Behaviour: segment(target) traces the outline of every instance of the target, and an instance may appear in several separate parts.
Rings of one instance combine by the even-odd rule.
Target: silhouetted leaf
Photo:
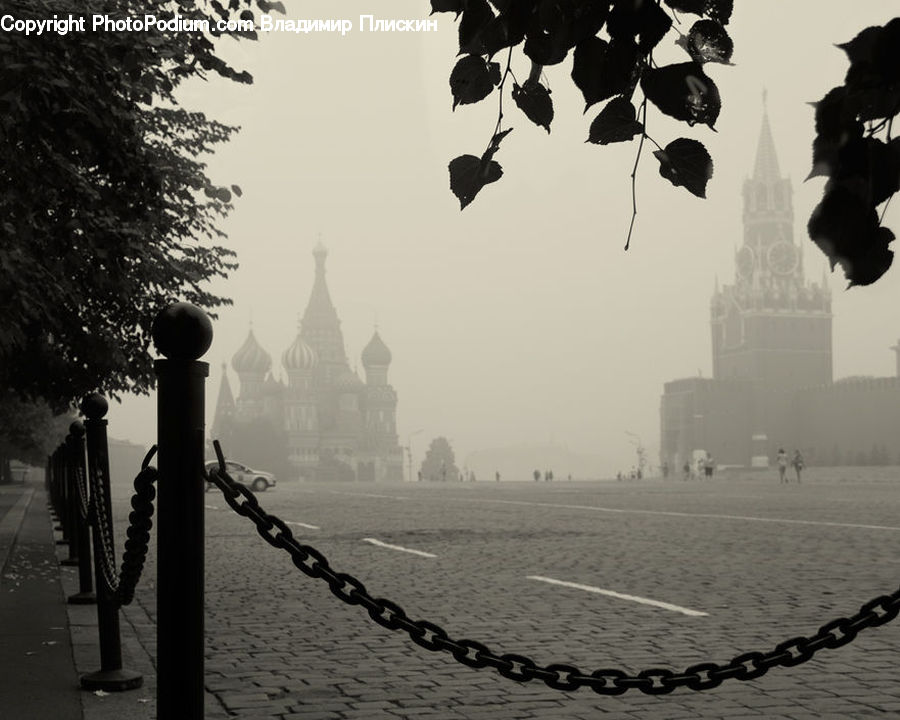
[[[681,12],[690,13],[700,15],[704,13],[706,6],[706,0],[664,0],[666,4],[674,10]]]
[[[471,202],[484,185],[494,182],[502,176],[502,168],[498,163],[492,160],[485,161],[481,158],[471,155],[462,155],[452,160],[449,165],[451,191],[459,199],[461,211]]]
[[[721,108],[721,102],[718,90],[712,79],[707,76],[700,65],[694,61],[657,68],[651,68],[645,71],[641,79],[641,86],[647,98],[666,114],[693,125],[699,122],[713,127]]]
[[[705,198],[706,186],[713,173],[713,165],[711,157],[703,144],[695,140],[687,138],[679,138],[669,143],[663,150],[654,151],[654,155],[660,162],[659,172],[661,176],[669,180],[674,186],[682,186],[695,195],[701,198]]]
[[[679,38],[678,43],[684,47],[694,61],[699,63],[712,62],[729,64],[733,53],[733,42],[724,27],[717,22],[705,18],[694,23],[688,34]]]
[[[638,46],[642,53],[648,53],[659,43],[671,27],[672,21],[670,16],[657,4],[648,0],[617,0],[613,5],[606,23],[608,33],[613,40],[633,40],[639,36]]]
[[[845,187],[834,186],[827,188],[822,200],[812,213],[808,225],[808,234],[830,260],[832,270],[837,263],[851,262],[862,250],[860,243],[862,238],[873,236],[879,221],[874,208],[866,204],[860,196]]]
[[[573,81],[581,91],[586,103],[585,111],[595,103],[620,94],[630,99],[640,70],[641,55],[634,40],[615,40],[611,44],[600,38],[593,37],[582,41],[575,47],[573,67],[571,75]]]
[[[242,197],[242,192],[241,188],[237,185],[231,185],[231,189],[234,194],[238,197]]]
[[[457,16],[464,11],[465,0],[431,0],[432,14],[436,12],[454,12]]]
[[[485,98],[500,81],[500,69],[498,63],[488,63],[479,55],[468,55],[461,58],[456,64],[450,76],[450,87],[454,98],[453,109],[459,104],[469,104],[477,102]]]
[[[480,36],[495,17],[486,0],[467,0],[458,31],[460,53],[466,53],[475,55],[486,54],[483,43]]]
[[[611,99],[590,125],[588,142],[603,145],[614,142],[628,141],[643,130],[643,125],[636,120],[636,110],[630,101],[621,97]]]
[[[512,97],[516,104],[533,123],[545,128],[549,134],[554,113],[549,89],[535,81],[528,80],[521,86],[514,83],[512,91]]]
[[[667,5],[677,11],[701,15],[705,15],[723,25],[727,25],[733,10],[733,0],[664,0]]]
[[[836,45],[845,51],[851,64],[866,63],[873,61],[876,41],[880,38],[883,30],[881,26],[870,26],[859,32],[851,41]]]
[[[723,25],[727,25],[733,11],[733,0],[706,0],[704,14]]]

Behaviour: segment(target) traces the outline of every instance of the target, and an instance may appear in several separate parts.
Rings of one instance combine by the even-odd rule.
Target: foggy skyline
[[[810,168],[814,102],[844,78],[847,56],[833,44],[847,41],[868,25],[885,23],[894,14],[886,2],[850,7],[808,2],[738,4],[728,29],[735,41],[734,66],[708,69],[723,95],[717,131],[679,124],[650,109],[647,132],[662,145],[680,135],[704,142],[716,167],[703,201],[659,178],[651,146],[645,145],[637,179],[638,214],[630,251],[622,251],[631,214],[630,176],[638,141],[602,147],[585,144],[588,126],[602,104],[582,116],[583,100],[569,78],[571,59],[545,70],[557,113],[550,134],[532,124],[504,97],[505,126],[514,128],[497,155],[505,176],[485,189],[463,213],[450,190],[446,164],[456,155],[483,151],[497,117],[496,93],[477,105],[452,108],[447,78],[455,60],[457,27],[450,14],[438,14],[439,33],[266,35],[235,48],[232,57],[256,77],[250,88],[213,82],[184,89],[185,105],[243,130],[208,161],[214,182],[238,184],[244,192],[223,227],[241,265],[228,281],[212,287],[235,301],[215,322],[207,392],[207,427],[212,421],[223,361],[229,363],[251,327],[280,375],[280,355],[294,339],[315,277],[311,250],[319,239],[328,248],[327,281],[340,320],[351,368],[376,326],[394,356],[388,379],[398,392],[397,422],[401,446],[413,432],[416,467],[434,436],[450,438],[460,467],[475,450],[553,441],[575,452],[606,457],[598,472],[610,476],[635,464],[631,432],[641,438],[654,465],[659,443],[659,401],[664,381],[711,372],[709,302],[715,285],[733,282],[735,249],[742,243],[741,183],[752,171],[766,88],[768,113],[782,174],[793,180],[794,241],[802,247],[806,276],[818,281],[828,262],[806,236],[805,223],[821,195],[823,179],[802,183]],[[894,375],[900,281],[894,268],[873,286],[848,290],[840,269],[830,276],[834,317],[834,375]],[[155,433],[155,396],[110,404],[110,436],[150,445]],[[370,2],[304,3],[302,18],[356,17],[372,10]],[[427,15],[426,0],[402,0],[380,17],[419,18]],[[683,51],[666,41],[655,57],[660,64],[681,60]],[[528,62],[514,52],[513,69],[527,75]]]

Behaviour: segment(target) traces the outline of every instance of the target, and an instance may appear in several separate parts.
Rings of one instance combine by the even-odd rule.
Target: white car
[[[237,462],[227,460],[225,464],[227,472],[231,478],[240,483],[251,488],[254,492],[262,492],[276,485],[276,477],[271,473],[252,469],[247,466]],[[214,468],[218,467],[218,461],[208,461],[205,466],[208,473]],[[207,484],[207,491],[209,491],[211,485]]]

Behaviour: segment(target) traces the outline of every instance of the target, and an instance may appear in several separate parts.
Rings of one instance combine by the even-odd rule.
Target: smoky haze
[[[341,323],[351,367],[362,367],[358,356],[376,328],[394,355],[388,378],[398,393],[397,420],[400,445],[412,442],[416,467],[432,437],[449,437],[461,467],[470,460],[480,479],[492,479],[496,448],[516,447],[519,456],[554,459],[562,449],[583,457],[576,474],[609,477],[634,465],[637,437],[655,465],[659,446],[659,403],[664,381],[711,372],[709,304],[715,284],[734,281],[734,252],[741,242],[741,183],[751,173],[762,118],[764,90],[781,173],[793,179],[794,240],[802,245],[806,277],[821,278],[827,260],[806,237],[805,222],[821,194],[823,180],[803,181],[810,169],[814,109],[808,105],[844,79],[846,56],[833,45],[851,39],[863,26],[886,23],[897,9],[893,3],[739,2],[728,29],[735,41],[734,65],[708,68],[723,96],[717,128],[686,127],[649,110],[648,133],[663,145],[678,136],[694,137],[707,145],[716,167],[703,201],[659,178],[651,146],[645,146],[637,178],[638,215],[630,251],[622,251],[632,210],[630,175],[638,142],[601,147],[584,143],[599,105],[582,115],[583,100],[569,78],[571,59],[545,70],[557,113],[550,134],[532,124],[504,97],[505,126],[514,128],[496,157],[505,173],[462,212],[449,189],[447,162],[462,153],[482,154],[497,117],[496,94],[477,105],[452,108],[447,77],[455,62],[457,26],[449,13],[438,15],[437,33],[272,33],[231,48],[228,56],[255,76],[250,88],[209,81],[184,88],[184,104],[242,130],[208,162],[214,182],[239,185],[244,193],[223,226],[241,267],[213,290],[235,300],[215,321],[206,411],[211,424],[221,373],[252,328],[279,376],[281,355],[294,339],[314,278],[313,248],[319,239],[328,248],[327,281]],[[846,290],[840,269],[828,278],[833,291],[834,375],[893,375],[900,282],[894,269],[873,287]],[[289,10],[289,18],[349,18],[369,13],[386,18],[425,18],[430,5],[424,0],[397,0],[388,6],[355,1],[310,2]],[[153,398],[128,398],[109,410],[110,435],[149,445],[155,434]],[[681,49],[667,45],[654,54],[659,63],[681,60]],[[529,62],[514,53],[513,70],[521,80],[528,73]],[[502,468],[504,480],[522,471]],[[557,465],[557,478],[572,471]]]

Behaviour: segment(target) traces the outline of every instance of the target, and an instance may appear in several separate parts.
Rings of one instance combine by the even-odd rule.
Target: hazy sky
[[[713,156],[715,172],[703,201],[662,179],[647,145],[638,176],[638,216],[631,250],[622,251],[631,211],[630,174],[638,142],[602,147],[583,142],[602,103],[583,116],[583,100],[569,77],[572,59],[545,70],[556,112],[551,135],[530,123],[506,96],[504,125],[514,127],[497,156],[505,174],[462,212],[449,189],[447,163],[459,153],[481,154],[497,120],[496,96],[452,112],[448,78],[455,61],[457,27],[451,14],[438,15],[438,33],[269,34],[228,53],[256,76],[251,88],[216,82],[195,84],[183,94],[186,105],[243,130],[208,163],[214,181],[239,184],[244,192],[224,227],[241,266],[217,291],[235,299],[215,323],[215,341],[204,359],[210,362],[208,417],[210,423],[222,369],[245,339],[250,325],[281,375],[280,355],[294,339],[315,272],[311,251],[319,236],[329,250],[327,279],[353,366],[376,325],[394,355],[388,378],[398,392],[398,430],[403,446],[412,432],[417,465],[430,438],[450,437],[460,463],[475,449],[551,441],[607,459],[599,471],[612,474],[635,463],[630,431],[640,436],[655,463],[659,445],[659,405],[664,381],[711,372],[709,303],[715,280],[733,282],[733,253],[741,241],[741,184],[752,168],[762,114],[763,88],[782,173],[794,180],[795,237],[803,248],[806,274],[819,280],[827,261],[805,235],[806,219],[822,193],[822,179],[802,183],[810,168],[814,101],[844,78],[847,57],[833,45],[848,40],[866,25],[883,24],[897,13],[896,2],[739,1],[728,29],[735,42],[734,67],[707,65],[723,96],[717,131],[671,122],[651,107],[647,131],[662,145],[681,135],[704,141]],[[876,286],[847,291],[841,270],[832,275],[835,376],[894,374],[892,346],[900,335],[900,274],[893,268]],[[363,12],[387,18],[422,18],[429,10],[428,0],[396,0],[391,3],[334,0],[293,3],[291,18],[357,18]],[[154,398],[129,398],[110,409],[110,435],[150,445],[155,432]],[[654,56],[660,64],[688,59],[667,37]],[[527,75],[530,62],[517,50],[512,67],[520,79]],[[898,226],[896,206],[887,223]]]

